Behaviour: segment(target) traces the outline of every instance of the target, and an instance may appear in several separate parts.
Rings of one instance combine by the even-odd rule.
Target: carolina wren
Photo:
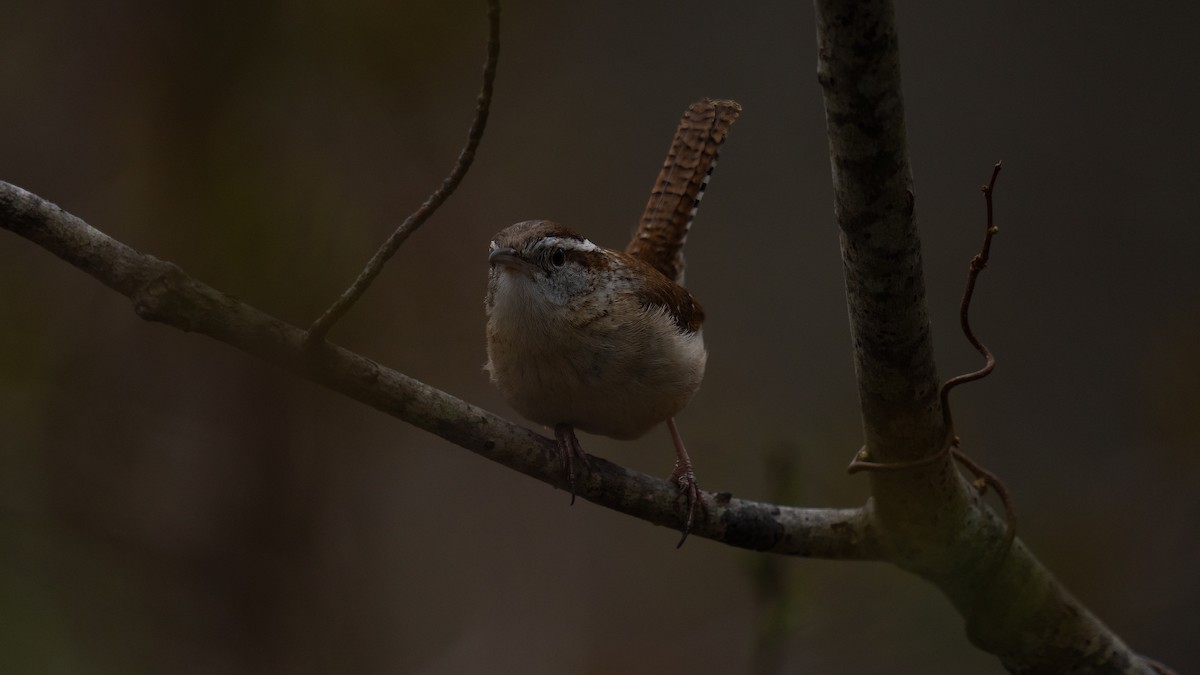
[[[576,460],[587,466],[587,457],[574,433],[576,429],[619,439],[636,439],[658,424],[666,421],[675,443],[677,462],[670,478],[688,499],[688,512],[680,542],[682,546],[702,504],[692,465],[673,420],[699,388],[707,361],[701,328],[705,313],[694,296],[682,286],[684,268],[682,246],[717,158],[717,150],[741,110],[737,102],[705,100],[691,105],[682,119],[633,240],[624,252],[600,247],[565,226],[546,220],[523,221],[500,231],[490,244],[487,302],[487,372],[514,409],[532,421],[554,428],[574,503]]]

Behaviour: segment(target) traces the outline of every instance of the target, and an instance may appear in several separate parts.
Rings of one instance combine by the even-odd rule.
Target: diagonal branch
[[[416,211],[409,215],[376,252],[350,287],[309,327],[306,343],[313,344],[322,342],[331,328],[365,292],[386,264],[408,237],[427,221],[454,191],[465,176],[474,160],[476,150],[482,139],[488,118],[499,54],[499,0],[488,0],[489,35],[481,89],[477,99],[475,115],[468,132],[468,137],[450,173],[441,184]]]
[[[0,182],[0,227],[25,237],[130,299],[139,317],[211,337],[257,356],[540,481],[565,490],[566,486],[554,442],[475,406],[340,347],[325,342],[315,348],[306,344],[304,331],[237,300],[187,275],[177,265],[137,252],[41,198],[10,184]],[[741,548],[801,556],[842,559],[877,559],[880,555],[868,509],[795,508],[732,498],[729,494],[717,494],[706,500],[710,506],[694,524],[693,534]],[[577,484],[577,494],[599,505],[663,526],[678,530],[688,512],[675,487],[666,481],[630,470],[593,456],[586,477]]]

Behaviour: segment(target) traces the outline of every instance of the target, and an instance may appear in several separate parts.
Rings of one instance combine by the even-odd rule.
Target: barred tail
[[[705,99],[691,105],[684,113],[652,191],[637,231],[626,249],[627,253],[652,265],[670,279],[682,285],[684,274],[683,245],[717,161],[718,151],[730,128],[741,112],[741,106],[734,101]]]

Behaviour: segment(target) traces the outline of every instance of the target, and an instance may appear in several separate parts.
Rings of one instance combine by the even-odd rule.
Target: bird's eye
[[[561,248],[555,248],[550,255],[550,261],[553,266],[558,267],[562,267],[566,261],[566,252]]]

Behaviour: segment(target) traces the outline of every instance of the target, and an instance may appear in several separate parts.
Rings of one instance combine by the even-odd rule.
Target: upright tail
[[[683,284],[685,268],[682,249],[710,177],[716,165],[719,147],[742,110],[739,104],[731,100],[712,100],[707,98],[689,106],[681,120],[653,189],[636,233],[626,250],[628,254],[650,264],[676,283]]]

